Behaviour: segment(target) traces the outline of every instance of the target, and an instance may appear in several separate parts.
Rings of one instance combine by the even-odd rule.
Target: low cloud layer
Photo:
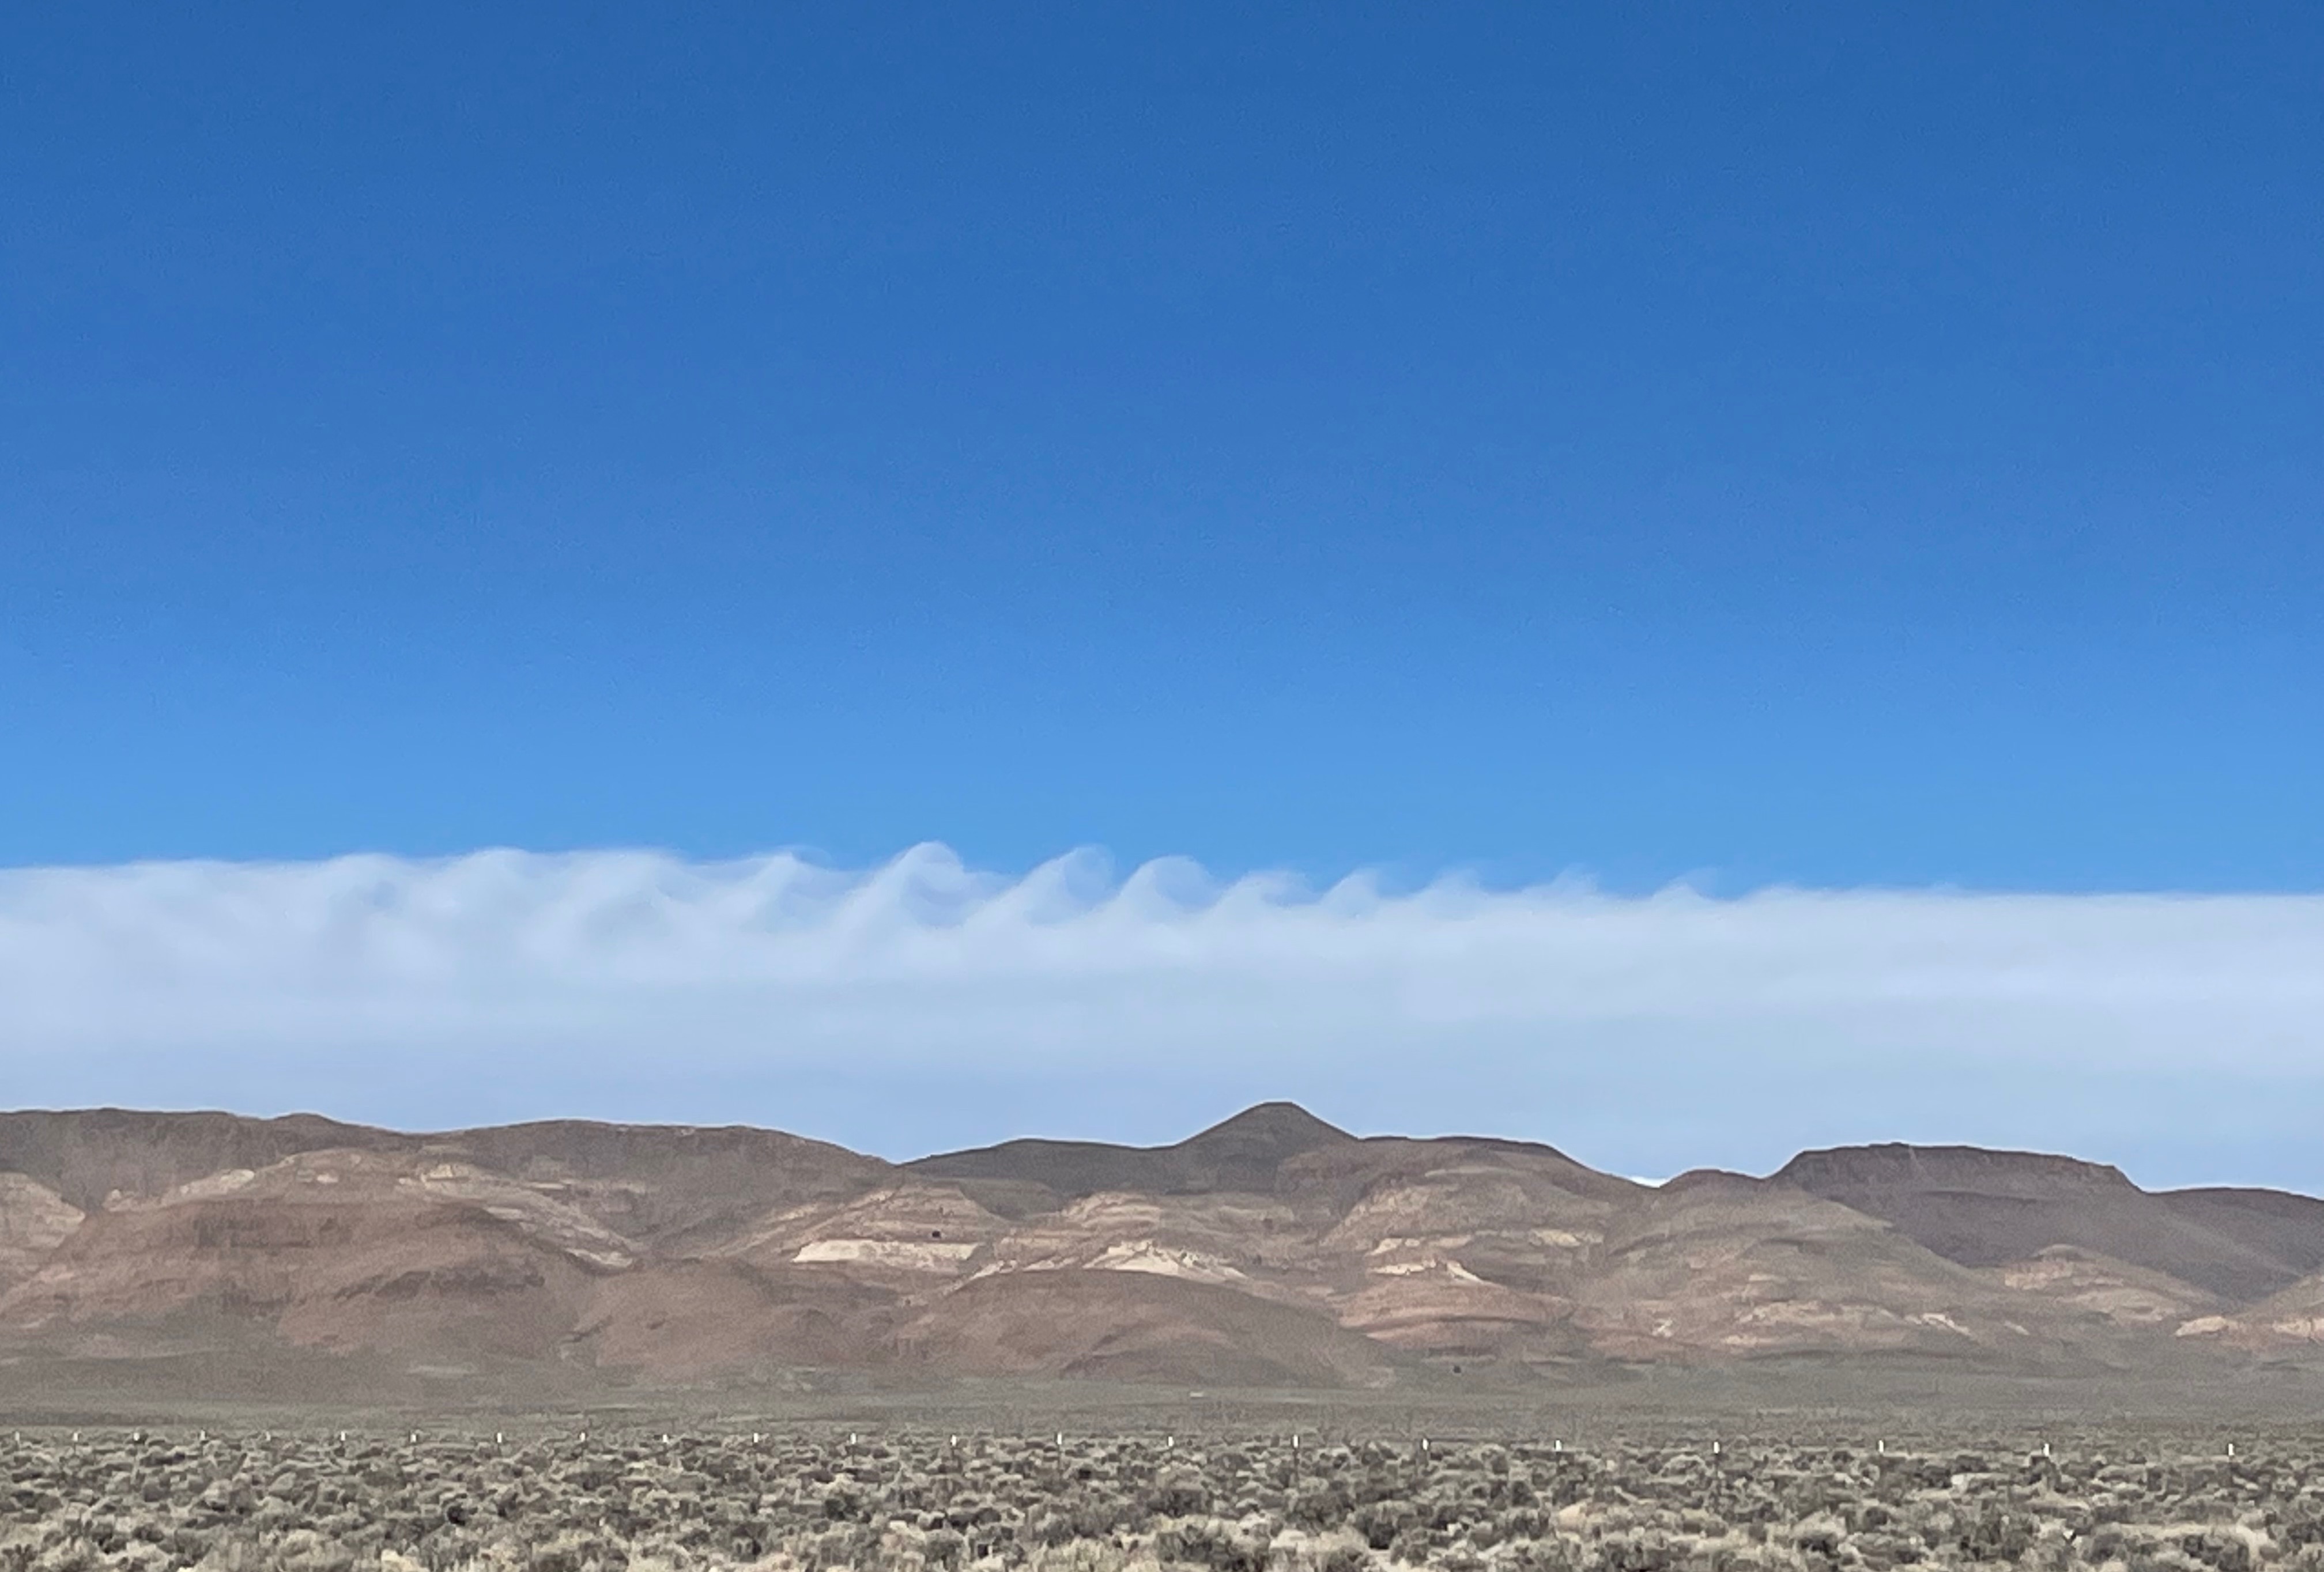
[[[1259,1097],[1290,1097],[1360,1130],[1472,1130],[1547,1140],[1601,1166],[1657,1173],[1700,1163],[1765,1169],[1802,1145],[1894,1138],[2035,1145],[2115,1160],[2147,1182],[2248,1180],[2324,1188],[2324,898],[1771,890],[1725,900],[1681,890],[1627,898],[1573,885],[1490,893],[1455,882],[1388,895],[1361,877],[1318,892],[1274,876],[1216,882],[1189,862],[1157,861],[1120,878],[1086,853],[1012,878],[970,870],[942,847],[921,847],[872,871],[834,871],[788,855],[708,864],[639,852],[481,853],[430,862],[360,856],[304,865],[171,864],[0,871],[0,1102],[302,1108],[425,1127],[549,1115],[770,1123],[893,1154],[1029,1132],[1163,1141]]]

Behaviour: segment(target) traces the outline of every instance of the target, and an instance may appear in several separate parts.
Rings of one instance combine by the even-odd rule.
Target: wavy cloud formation
[[[1646,1172],[1705,1163],[1765,1168],[1800,1145],[1884,1137],[2044,1145],[2119,1161],[2144,1181],[2255,1179],[2324,1188],[2324,1156],[2310,1140],[2324,1099],[2324,897],[2019,895],[1776,889],[1721,900],[1682,889],[1626,898],[1569,884],[1492,893],[1454,880],[1391,895],[1363,876],[1316,892],[1278,875],[1218,882],[1191,862],[1159,860],[1117,880],[1099,856],[1079,852],[1016,878],[970,869],[942,846],[921,846],[872,871],[835,871],[788,854],[709,864],[645,852],[484,853],[433,861],[364,856],[307,864],[165,863],[0,872],[0,1101],[301,1107],[413,1126],[559,1114],[772,1123],[892,1154],[1029,1132],[1166,1140],[1258,1097],[1288,1096],[1356,1128],[1477,1130],[1549,1140],[1598,1164]]]

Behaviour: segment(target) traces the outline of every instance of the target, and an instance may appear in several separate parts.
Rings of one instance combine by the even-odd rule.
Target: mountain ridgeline
[[[1164,1148],[1028,1139],[897,1164],[776,1130],[549,1122],[418,1135],[317,1118],[106,1110],[0,1113],[0,1358],[17,1361],[335,1355],[431,1369],[553,1369],[567,1383],[720,1384],[854,1371],[903,1382],[1013,1375],[1206,1385],[1395,1386],[1455,1365],[1522,1380],[1573,1378],[1647,1364],[1906,1359],[2053,1374],[2188,1369],[2324,1356],[2324,1200],[2264,1190],[2143,1190],[2115,1169],[2063,1157],[1959,1147],[1863,1146],[1804,1153],[1766,1179],[1703,1170],[1654,1187],[1596,1172],[1545,1145],[1489,1138],[1355,1137],[1289,1104],[1271,1103]]]

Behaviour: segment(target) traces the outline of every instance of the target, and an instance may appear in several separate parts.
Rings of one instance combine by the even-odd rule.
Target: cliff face
[[[1493,1139],[1355,1138],[1287,1104],[1267,1104],[1166,1148],[1027,1140],[899,1165],[778,1131],[556,1122],[420,1135],[321,1120],[106,1111],[0,1114],[0,1344],[19,1354],[267,1346],[451,1365],[484,1358],[613,1379],[712,1380],[833,1367],[918,1376],[1021,1374],[1201,1384],[1382,1384],[1461,1360],[1520,1372],[1634,1362],[1908,1356],[2045,1370],[2141,1366],[2324,1341],[2324,1202],[2270,1190],[2143,1191],[2115,1170],[2067,1158],[1954,1147],[1873,1146],[1805,1153],[1768,1179],[1702,1172],[1650,1188],[1593,1171],[1549,1147]]]

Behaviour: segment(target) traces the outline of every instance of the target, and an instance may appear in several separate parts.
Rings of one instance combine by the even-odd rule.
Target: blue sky
[[[1333,6],[287,7],[13,9],[0,30],[0,864],[651,845],[706,857],[796,844],[859,865],[936,837],[981,865],[1020,869],[1080,843],[1236,868],[1475,867],[1503,881],[1589,869],[1614,886],[1950,883],[2016,889],[2313,889],[2324,877],[2324,15],[2307,6]]]
[[[1624,1172],[1775,1165],[1798,1146],[1889,1137],[2062,1147],[2162,1182],[2247,1179],[2324,1190],[2314,1139],[2324,1080],[2324,10],[2295,5],[1370,6],[16,6],[0,25],[0,1101],[300,1108],[421,1126],[552,1114],[773,1123],[897,1155],[1032,1131],[1163,1141],[1261,1097],[1291,1096],[1355,1128],[1530,1135]]]

